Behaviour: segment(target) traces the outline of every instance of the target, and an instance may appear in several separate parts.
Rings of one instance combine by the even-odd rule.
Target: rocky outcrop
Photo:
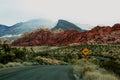
[[[14,41],[12,44],[12,45],[17,46],[37,46],[41,45],[48,46],[64,46],[75,42],[73,41],[76,40],[77,36],[78,38],[80,33],[78,31],[72,30],[67,30],[67,31],[55,34],[49,30],[45,30],[41,29],[35,32],[33,32],[27,35],[22,37],[22,38],[19,39]]]
[[[104,26],[102,27],[98,26],[91,30],[87,32],[88,39],[87,43],[90,44],[120,44],[120,24],[116,24],[112,27],[108,26]]]
[[[120,24],[116,24],[112,27],[108,26],[97,26],[91,30],[90,30],[86,32],[79,32],[76,30],[67,30],[63,32],[58,33],[54,33],[51,31],[47,29],[41,29],[24,36],[22,38],[18,39],[13,42],[12,41],[12,45],[17,46],[70,46],[84,44],[120,44]]]

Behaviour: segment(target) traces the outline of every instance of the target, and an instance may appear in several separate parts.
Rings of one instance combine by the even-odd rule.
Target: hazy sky
[[[120,23],[120,0],[0,0],[0,24],[12,25],[18,22],[21,22],[26,21],[31,19],[46,18],[51,20],[56,21],[59,19],[63,19],[76,23],[82,24],[99,25],[99,24],[112,25],[115,23]]]

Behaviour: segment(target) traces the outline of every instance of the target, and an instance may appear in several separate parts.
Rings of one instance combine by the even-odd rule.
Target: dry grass
[[[88,72],[90,71],[86,72],[84,76],[83,75],[83,80],[119,80],[115,75],[111,74],[105,74],[98,71]]]
[[[36,65],[40,65],[38,63],[34,62],[22,62],[24,63],[18,62],[9,62],[6,64],[1,64],[0,62],[0,68],[5,68],[16,67],[27,66]]]
[[[106,69],[101,68],[98,66],[90,62],[83,60],[81,60],[77,62],[76,65],[73,66],[73,73],[77,75],[80,79],[87,80],[120,80],[116,75],[105,70]]]
[[[54,63],[54,65],[61,64],[67,64],[65,62],[55,59],[42,57],[41,56],[37,56],[36,58],[35,56],[35,60],[39,62],[41,64],[45,64],[49,65],[49,64],[53,65]]]
[[[6,64],[5,67],[12,67],[23,66],[21,63],[15,62],[10,62]]]

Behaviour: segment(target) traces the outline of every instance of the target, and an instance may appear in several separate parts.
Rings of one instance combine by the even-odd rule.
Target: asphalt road
[[[4,69],[0,70],[0,80],[75,80],[72,74],[72,67],[67,65],[57,65],[55,66],[32,66],[22,67],[16,68]]]

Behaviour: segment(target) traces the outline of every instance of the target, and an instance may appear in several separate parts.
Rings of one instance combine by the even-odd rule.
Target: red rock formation
[[[112,29],[113,31],[120,30],[120,24],[119,23],[114,25],[113,25]]]
[[[88,38],[89,38],[87,42],[89,44],[120,44],[120,24],[115,24],[113,27],[105,26],[102,27],[98,26],[91,30],[87,32]]]
[[[49,30],[47,30],[41,29],[31,33],[19,39],[15,40],[12,44],[14,46],[70,46],[84,44],[120,44],[120,24],[116,24],[112,27],[108,26],[97,26],[91,30],[90,30],[86,32],[79,32],[75,30],[67,30],[63,32],[59,33],[54,33]]]

